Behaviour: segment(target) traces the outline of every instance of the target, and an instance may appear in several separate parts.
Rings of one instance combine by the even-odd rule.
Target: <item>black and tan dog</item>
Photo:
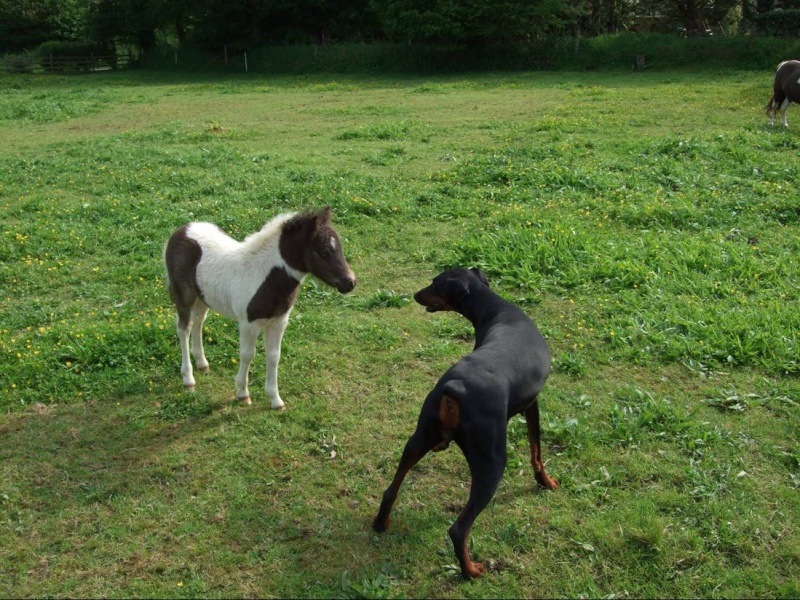
[[[412,467],[430,451],[444,450],[452,440],[460,447],[470,467],[472,481],[468,502],[449,531],[463,576],[468,579],[482,575],[484,566],[471,560],[467,546],[468,537],[474,521],[495,494],[506,465],[507,422],[513,415],[525,413],[534,475],[540,485],[551,490],[559,486],[546,472],[541,458],[539,412],[537,398],[550,372],[550,355],[548,345],[530,318],[518,307],[502,298],[490,289],[485,275],[478,269],[456,268],[438,275],[431,285],[414,294],[415,300],[431,312],[446,310],[456,311],[471,321],[475,328],[475,348],[445,373],[427,397],[422,407],[416,430],[407,443],[393,481],[384,494],[372,528],[383,533],[389,526],[389,516],[403,479]]]

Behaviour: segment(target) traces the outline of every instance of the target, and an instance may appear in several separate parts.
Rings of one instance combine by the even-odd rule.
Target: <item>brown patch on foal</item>
[[[249,321],[276,317],[285,314],[294,304],[300,282],[288,274],[284,267],[274,267],[268,275],[248,304],[247,309],[247,316]]]
[[[196,275],[196,270],[202,256],[202,250],[198,242],[187,235],[188,225],[184,225],[175,231],[168,241],[165,251],[165,259],[169,282],[169,290],[176,307],[181,325],[185,327],[189,322],[191,308],[197,298],[202,298],[202,294],[197,284]]]

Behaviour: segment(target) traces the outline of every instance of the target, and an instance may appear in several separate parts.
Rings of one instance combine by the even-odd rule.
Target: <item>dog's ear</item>
[[[470,270],[477,278],[489,288],[489,282],[487,277],[483,271],[473,266]]]
[[[457,303],[467,297],[470,293],[468,281],[461,277],[450,277],[445,282],[445,293],[446,297],[451,299]]]

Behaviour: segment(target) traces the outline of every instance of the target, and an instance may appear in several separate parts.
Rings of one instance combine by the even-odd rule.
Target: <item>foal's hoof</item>
[[[194,392],[195,390],[195,385],[193,384],[184,384],[184,387],[185,391],[190,392]]]
[[[252,405],[252,402],[250,397],[248,396],[243,398],[238,398],[238,399],[241,403],[250,406],[248,405]]]
[[[278,412],[284,412],[286,408],[285,405],[279,405],[281,406],[273,407],[273,411],[274,410]]]
[[[203,373],[209,373],[210,371],[210,366],[207,365],[203,367],[198,367],[198,371],[202,372]]]

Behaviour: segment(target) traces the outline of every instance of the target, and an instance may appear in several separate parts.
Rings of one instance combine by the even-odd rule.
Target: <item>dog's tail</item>
[[[440,400],[439,409],[440,431],[442,439],[432,450],[439,451],[446,449],[454,438],[456,430],[459,424],[460,414],[458,402],[451,395],[443,394]]]

